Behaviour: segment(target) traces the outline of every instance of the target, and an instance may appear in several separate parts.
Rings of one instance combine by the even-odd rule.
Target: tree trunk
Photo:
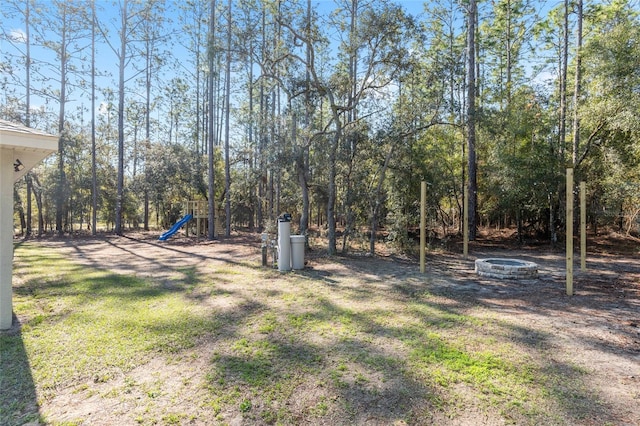
[[[225,155],[225,205],[226,223],[225,234],[228,238],[231,234],[231,185],[229,144],[230,132],[230,108],[231,86],[230,82],[231,78],[231,57],[232,25],[232,0],[229,0],[228,5],[227,49],[226,56],[225,89],[225,143],[224,147]]]
[[[118,133],[117,186],[115,213],[115,227],[114,231],[118,236],[123,234],[122,226],[124,191],[124,105],[125,97],[125,78],[126,56],[128,27],[127,6],[127,0],[123,0],[121,12],[120,44],[119,57],[118,109]]]
[[[25,176],[26,187],[27,191],[27,197],[26,218],[26,237],[30,237],[32,234],[32,183],[31,172],[28,172]]]
[[[151,104],[151,88],[152,66],[152,53],[151,40],[147,39],[145,42],[145,51],[146,49],[145,62],[145,137],[144,153],[146,154],[147,150],[150,145],[150,126]],[[145,231],[149,231],[149,197],[147,185],[145,181],[144,196],[143,219],[143,227]],[[199,96],[199,84],[197,81],[197,100]],[[201,119],[199,118],[199,109],[197,112],[197,120]],[[196,127],[196,135],[199,131],[199,127]],[[196,72],[199,74],[199,67]],[[197,103],[197,108],[199,108],[199,103]]]
[[[207,50],[208,56],[209,73],[208,78],[208,135],[208,215],[209,222],[208,233],[208,240],[215,240],[215,188],[214,147],[215,130],[214,97],[214,85],[215,81],[214,74],[214,53],[215,31],[215,18],[216,0],[211,0],[210,7],[210,23],[208,46]]]
[[[30,37],[30,2],[26,2],[25,7],[25,41],[26,45],[25,72],[26,77],[25,104],[25,123],[26,127],[30,127],[30,103],[31,81],[30,77],[31,69],[31,63],[30,46],[31,42]],[[26,236],[29,237],[32,233],[32,201],[31,203],[32,181],[31,174],[30,172],[26,174],[25,178],[27,189],[27,203],[26,226]]]
[[[30,103],[31,81],[30,74],[31,76],[31,60],[30,47],[31,43],[30,34],[30,0],[25,3],[25,41],[26,45],[25,72],[26,81],[25,94],[25,123],[26,127],[30,127]]]
[[[307,63],[305,81],[306,88],[305,93],[305,113],[304,117],[305,135],[305,139],[300,151],[298,161],[298,181],[300,186],[302,199],[302,210],[300,220],[300,234],[305,236],[305,246],[308,247],[308,230],[310,218],[309,176],[310,172],[309,154],[310,150],[311,139],[310,135],[311,131],[311,97],[310,73],[309,69],[311,58],[310,46],[307,42],[306,51],[306,59]],[[307,40],[311,40],[311,0],[307,0],[306,32]]]
[[[332,140],[329,155],[329,173],[328,177],[329,181],[328,193],[327,210],[328,238],[328,255],[334,255],[337,253],[336,246],[336,228],[335,207],[337,191],[336,185],[337,165],[337,151],[341,135],[341,128],[338,117],[336,124],[336,132]]]
[[[468,52],[467,81],[467,136],[468,194],[469,198],[468,203],[468,213],[469,239],[474,241],[476,236],[477,175],[476,150],[476,101],[475,36],[475,29],[477,9],[476,4],[476,0],[470,0],[468,8],[467,31],[467,48]]]
[[[578,166],[578,154],[580,142],[580,130],[579,107],[579,103],[581,91],[581,86],[582,70],[581,64],[583,36],[583,0],[576,0],[576,10],[577,14],[576,21],[577,28],[576,33],[576,46],[575,69],[575,79],[573,101],[574,112],[573,121],[573,138],[572,161],[574,169]]]
[[[15,186],[14,187],[14,206],[17,206],[17,209],[20,221],[21,229],[20,231],[20,235],[25,235],[26,223],[25,213],[22,201],[18,192]]]
[[[91,138],[92,150],[91,154],[92,174],[92,217],[91,221],[92,235],[96,235],[97,231],[97,204],[98,199],[97,170],[96,148],[95,101],[95,77],[96,73],[95,68],[95,56],[96,52],[95,45],[95,29],[96,19],[95,0],[93,0],[91,5],[92,15],[92,26],[91,49],[91,132]]]
[[[253,44],[253,38],[249,42],[249,53],[247,59],[249,66],[248,86],[249,108],[249,120],[247,134],[249,147],[253,147],[253,141],[254,131],[253,126],[255,118],[254,113],[254,93],[253,60],[254,47]],[[252,185],[254,177],[256,173],[257,159],[255,153],[249,163],[249,181],[251,184],[249,191],[251,208],[249,226],[251,232],[255,232],[256,207],[259,203],[258,190],[257,185]]]
[[[564,170],[556,170],[558,166],[562,169],[565,163],[566,122],[567,104],[567,89],[568,51],[569,29],[569,0],[564,0],[563,36],[559,62],[560,71],[559,88],[560,105],[558,127],[558,144],[552,153],[554,157],[559,159],[558,164],[552,164],[553,174],[562,173]],[[564,183],[559,179],[556,193],[550,195],[550,240],[551,246],[555,246],[558,239],[556,225],[556,217],[560,217],[560,196]]]
[[[370,254],[375,256],[375,246],[379,211],[381,203],[381,197],[382,187],[388,167],[394,151],[395,145],[392,144],[391,148],[385,158],[385,161],[381,169],[379,178],[374,195],[374,199],[372,201],[372,205],[370,233]]]
[[[347,116],[347,125],[351,124],[353,126],[357,119],[357,106],[358,89],[357,72],[358,58],[357,35],[358,0],[351,0],[349,41],[350,45],[349,68],[349,80],[350,84],[348,100],[348,106],[350,106]],[[345,184],[346,190],[344,198],[344,209],[346,220],[343,238],[343,242],[342,253],[348,252],[348,241],[355,228],[355,214],[353,210],[354,198],[354,193],[352,177],[358,141],[358,137],[355,129],[351,129],[347,136],[349,149],[348,158],[348,171],[345,177]]]
[[[36,204],[38,211],[38,231],[37,235],[40,236],[45,232],[45,228],[43,208],[42,195],[42,189],[41,191],[42,186],[37,176],[33,174],[33,179],[36,185],[33,187]]]
[[[66,178],[64,164],[65,121],[66,89],[67,54],[66,50],[67,38],[66,28],[67,23],[66,14],[66,6],[63,5],[60,51],[60,85],[59,106],[58,131],[60,135],[58,146],[58,171],[59,177],[56,200],[56,229],[59,235],[63,235],[64,231],[63,220],[65,212],[64,206],[66,187]]]
[[[561,164],[564,163],[566,131],[566,117],[567,107],[566,103],[567,95],[567,80],[568,58],[569,21],[569,0],[564,0],[564,14],[563,43],[560,63],[561,67],[560,83],[560,102],[559,121],[558,144],[558,148],[561,159]]]

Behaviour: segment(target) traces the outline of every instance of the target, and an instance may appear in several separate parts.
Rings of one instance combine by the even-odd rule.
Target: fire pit
[[[535,279],[538,275],[538,266],[535,262],[524,261],[516,259],[500,258],[490,258],[488,259],[477,259],[475,262],[475,271],[479,276],[503,279]]]

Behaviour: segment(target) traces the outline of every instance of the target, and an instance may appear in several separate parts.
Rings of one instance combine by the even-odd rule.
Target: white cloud
[[[9,36],[11,40],[20,43],[26,43],[27,39],[26,33],[23,30],[19,29],[13,29],[12,31],[11,29]]]

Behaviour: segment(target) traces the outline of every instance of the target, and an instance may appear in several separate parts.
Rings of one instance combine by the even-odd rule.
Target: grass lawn
[[[393,281],[378,275],[350,269],[348,259],[337,259],[340,269],[322,273],[321,268],[283,274],[270,269],[221,262],[191,266],[177,265],[169,276],[115,273],[107,268],[82,265],[69,257],[35,242],[21,244],[15,249],[14,310],[22,326],[16,331],[0,334],[1,366],[0,425],[45,424],[63,425],[100,424],[448,424],[590,424],[588,418],[603,418],[601,404],[585,382],[588,372],[576,365],[556,360],[547,333],[505,319],[483,306],[449,293],[429,291],[430,277],[410,276]]]

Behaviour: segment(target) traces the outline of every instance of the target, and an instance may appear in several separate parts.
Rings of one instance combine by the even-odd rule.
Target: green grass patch
[[[490,313],[455,301],[455,295],[432,296],[426,288],[403,292],[383,288],[383,277],[372,287],[355,273],[331,276],[330,283],[300,274],[276,274],[272,270],[230,265],[212,265],[206,274],[195,267],[176,266],[162,282],[82,266],[29,242],[16,249],[15,310],[22,322],[20,334],[0,334],[1,363],[0,424],[47,423],[38,410],[38,402],[44,405],[60,392],[70,389],[77,398],[98,397],[136,406],[122,418],[124,423],[157,424],[182,424],[204,420],[221,425],[240,419],[247,424],[365,423],[370,419],[386,424],[423,422],[425,418],[452,419],[468,408],[475,413],[492,412],[507,424],[570,424],[594,413],[594,398],[584,387],[584,377],[589,373],[576,366],[551,363],[541,335],[503,319],[497,321]],[[139,371],[152,362],[171,369],[171,374],[145,376]],[[537,337],[536,345],[522,346],[515,337],[520,333]]]
[[[30,359],[36,380],[46,389],[54,390],[62,382],[87,380],[85,372],[91,367],[94,381],[106,381],[110,379],[114,371],[126,371],[142,363],[153,352],[174,353],[192,347],[198,337],[215,329],[216,321],[207,317],[205,312],[190,304],[182,295],[157,288],[145,280],[104,273],[70,276],[66,286],[56,285],[56,298],[62,306],[60,313],[51,315],[36,326],[30,325],[30,333],[23,333],[24,344],[31,355]]]
[[[204,309],[193,303],[181,293],[161,286],[153,281],[75,265],[67,260],[53,254],[41,255],[36,247],[27,244],[20,247],[16,257],[18,262],[31,265],[21,284],[16,287],[14,299],[15,311],[22,317],[27,318],[20,337],[2,337],[19,341],[24,345],[33,377],[46,398],[53,396],[58,388],[89,381],[104,382],[143,363],[156,353],[172,354],[193,347],[199,337],[216,329],[219,323]],[[20,368],[19,365],[6,364],[3,356],[3,370]],[[8,347],[15,347],[15,342]]]

